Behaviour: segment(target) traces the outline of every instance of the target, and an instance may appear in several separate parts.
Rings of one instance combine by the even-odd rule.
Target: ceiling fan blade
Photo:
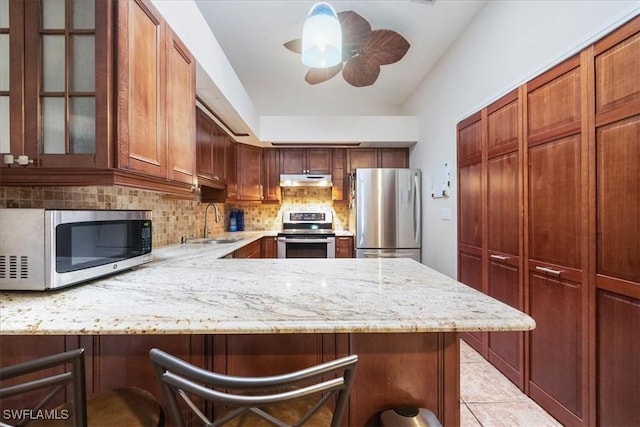
[[[371,36],[361,48],[361,52],[370,58],[374,62],[378,64],[383,65],[394,63],[400,60],[406,53],[410,46],[409,42],[401,35],[391,30],[375,30],[371,32]]]
[[[349,52],[355,53],[360,45],[366,41],[371,32],[371,26],[368,21],[354,11],[344,11],[338,13],[338,18],[341,24],[343,41],[343,50]],[[348,55],[349,59],[352,55]]]
[[[310,84],[313,85],[324,82],[332,78],[338,74],[342,69],[343,66],[341,62],[340,64],[327,68],[310,68],[305,77],[305,81]]]
[[[301,54],[302,46],[302,40],[300,39],[295,39],[287,42],[283,44],[284,47],[291,51],[295,53]]]
[[[358,87],[362,87],[372,85],[378,78],[380,71],[380,66],[376,63],[372,61],[365,55],[357,55],[347,62],[345,63],[342,74],[344,79],[353,86]]]

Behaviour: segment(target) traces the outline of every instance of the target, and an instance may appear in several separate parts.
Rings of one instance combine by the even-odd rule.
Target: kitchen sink
[[[244,239],[240,237],[233,237],[231,238],[207,238],[191,240],[186,241],[187,244],[228,244],[238,242]]]

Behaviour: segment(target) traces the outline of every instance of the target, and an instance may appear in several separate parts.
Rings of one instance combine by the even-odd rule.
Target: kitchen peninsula
[[[351,353],[360,355],[347,421],[350,426],[375,425],[377,412],[392,406],[407,404],[431,408],[445,425],[459,425],[459,355],[458,332],[532,330],[536,325],[530,317],[410,259],[219,259],[227,252],[260,237],[247,235],[245,241],[226,245],[192,244],[171,246],[155,251],[153,262],[135,270],[59,291],[46,293],[0,292],[0,341],[4,357],[10,344],[13,358],[30,355],[28,340],[46,339],[59,340],[62,347],[84,346],[87,350],[89,390],[129,384],[143,386],[160,396],[146,353],[150,347],[157,346],[209,369],[241,375],[261,375],[300,368]]]

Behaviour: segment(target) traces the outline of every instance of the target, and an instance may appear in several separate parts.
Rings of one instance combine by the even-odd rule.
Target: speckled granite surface
[[[246,239],[240,242],[222,245],[192,244],[170,246],[154,251],[154,261],[132,271],[53,292],[0,292],[0,334],[175,334],[377,332],[441,332],[497,330],[530,330],[536,325],[530,317],[474,290],[417,262],[406,259],[217,259],[268,233],[232,233]]]

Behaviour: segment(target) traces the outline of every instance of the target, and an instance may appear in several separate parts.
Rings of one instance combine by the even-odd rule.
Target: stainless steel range
[[[285,211],[283,214],[283,230],[278,233],[278,258],[335,258],[335,233],[333,229],[332,213],[329,211]]]

